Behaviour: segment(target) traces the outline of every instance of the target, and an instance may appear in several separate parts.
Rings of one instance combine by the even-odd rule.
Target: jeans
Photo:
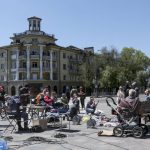
[[[86,108],[86,113],[88,114],[89,113],[94,114],[95,110],[95,109],[90,108]]]

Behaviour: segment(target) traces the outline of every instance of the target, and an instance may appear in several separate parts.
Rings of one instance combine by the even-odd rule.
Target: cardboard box
[[[47,119],[38,119],[36,120],[32,120],[32,126],[37,126],[37,125],[41,126],[43,130],[47,129]]]

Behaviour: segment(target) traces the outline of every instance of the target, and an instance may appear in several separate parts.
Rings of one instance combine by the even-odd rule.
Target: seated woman
[[[136,91],[134,89],[130,89],[129,92],[129,96],[127,97],[119,103],[118,110],[119,111],[121,111],[122,108],[126,108],[132,110],[130,111],[134,111],[135,110],[137,105],[139,101],[139,99],[140,98],[136,97]]]
[[[86,113],[88,114],[89,113],[94,114],[96,107],[98,103],[99,102],[96,103],[94,99],[94,97],[90,97],[90,101],[87,103],[86,108]]]
[[[38,105],[43,105],[45,103],[44,100],[45,93],[48,92],[47,88],[44,88],[35,98],[35,104]]]
[[[46,105],[51,106],[53,106],[54,100],[53,102],[53,98],[52,100],[48,91],[47,91],[44,96],[44,103],[45,101]]]

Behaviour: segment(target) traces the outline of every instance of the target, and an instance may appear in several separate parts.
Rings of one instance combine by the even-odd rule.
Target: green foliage
[[[94,55],[92,54],[86,54],[85,58],[84,63],[82,66],[82,77],[87,88],[88,87],[92,85],[92,81],[95,75],[99,82],[100,82],[101,88],[112,88],[117,87],[120,85],[124,84],[127,80],[131,82],[136,80],[137,81],[138,81],[141,86],[146,86],[147,82],[147,78],[150,77],[146,70],[150,64],[150,58],[149,58],[142,52],[133,48],[126,48],[128,47],[123,48],[121,52],[119,53],[115,48],[107,49],[107,47],[105,47],[100,50],[100,53]]]

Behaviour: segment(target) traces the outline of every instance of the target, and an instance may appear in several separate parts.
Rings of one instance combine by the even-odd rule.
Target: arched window
[[[16,95],[16,90],[15,86],[12,86],[11,89],[11,94],[12,96]]]
[[[53,90],[57,93],[57,86],[54,86]]]

